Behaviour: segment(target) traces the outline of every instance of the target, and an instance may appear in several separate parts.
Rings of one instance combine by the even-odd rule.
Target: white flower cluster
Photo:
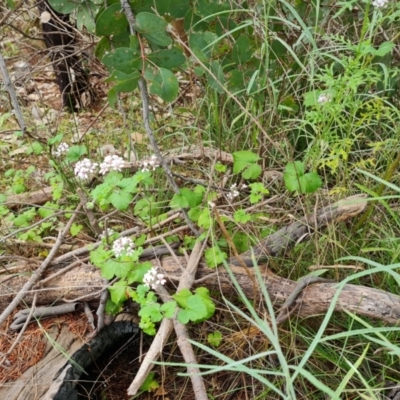
[[[98,164],[94,162],[87,158],[85,158],[85,159],[76,163],[75,167],[74,172],[77,177],[81,179],[88,179],[91,175],[95,173],[98,166]]]
[[[109,228],[106,229],[106,230],[102,232],[103,233],[99,235],[100,240],[101,239],[112,236],[114,234],[114,230],[113,230]]]
[[[112,250],[113,250],[115,257],[118,257],[124,254],[128,255],[132,255],[134,251],[134,244],[130,238],[126,237],[122,237],[114,241]]]
[[[121,171],[124,166],[125,162],[124,162],[123,158],[120,157],[116,155],[107,155],[104,160],[100,165],[100,174],[104,175],[109,172],[113,170],[116,171]]]
[[[232,184],[230,188],[230,192],[227,195],[228,200],[232,200],[240,194],[239,189],[237,186],[237,184]],[[247,188],[247,185],[243,184],[242,185],[240,189],[241,190]]]
[[[167,282],[166,281],[163,274],[157,273],[157,269],[158,268],[154,267],[148,271],[144,276],[143,280],[144,286],[148,287],[149,288],[156,289],[157,285],[163,285]]]
[[[378,9],[382,9],[386,8],[389,2],[389,0],[373,0],[372,3],[372,5]]]
[[[69,147],[69,145],[67,143],[63,142],[61,142],[57,148],[57,149],[54,153],[54,154],[56,157],[60,157],[60,156],[68,151]]]
[[[88,179],[92,174],[96,173],[97,169],[99,165],[97,163],[93,162],[89,159],[85,158],[85,159],[76,163],[74,171],[76,176],[82,179]],[[105,174],[111,171],[121,171],[125,164],[124,159],[116,155],[108,155],[100,165],[100,174]]]
[[[319,95],[317,102],[321,104],[326,103],[331,101],[331,96],[332,95],[323,93]]]
[[[158,162],[157,156],[153,154],[149,159],[142,160],[140,163],[141,169],[142,172],[146,172],[151,170],[153,171],[158,167],[161,165]]]

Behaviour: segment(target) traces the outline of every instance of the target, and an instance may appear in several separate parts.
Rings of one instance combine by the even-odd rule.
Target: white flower
[[[238,185],[234,184],[230,186],[230,191],[227,195],[228,200],[231,200],[236,197],[240,194],[238,190],[237,191],[237,186]]]
[[[112,250],[113,250],[115,257],[118,257],[124,254],[128,255],[132,255],[134,251],[134,244],[130,238],[126,237],[122,237],[114,241]]]
[[[321,104],[326,103],[331,101],[331,96],[332,95],[323,93],[319,95],[317,102]]]
[[[143,280],[144,286],[154,289],[159,285],[163,285],[167,282],[166,281],[163,274],[157,273],[157,269],[158,268],[154,267],[148,271],[144,276]]]
[[[61,142],[57,148],[57,149],[54,153],[54,154],[56,157],[60,157],[60,156],[68,151],[69,147],[69,145],[67,143],[63,142]]]
[[[141,169],[142,172],[146,172],[152,170],[154,171],[156,168],[160,166],[156,155],[152,155],[149,159],[142,160],[140,163]]]
[[[105,174],[113,170],[116,171],[121,171],[121,170],[124,166],[125,162],[122,158],[116,155],[108,155],[100,165],[100,174],[104,175]]]
[[[108,238],[114,234],[114,230],[113,230],[109,228],[106,229],[106,230],[102,232],[103,233],[99,235],[100,240],[101,239],[105,238],[109,237]]]
[[[389,0],[373,0],[372,3],[372,5],[378,9],[382,9],[386,8],[389,2]]]
[[[93,162],[89,159],[85,158],[85,159],[76,163],[74,171],[75,175],[81,179],[88,179],[91,175],[95,173],[98,166],[98,164],[94,162]]]

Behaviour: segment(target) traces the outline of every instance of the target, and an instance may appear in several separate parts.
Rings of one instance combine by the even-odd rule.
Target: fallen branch
[[[24,285],[8,306],[2,313],[0,316],[0,324],[1,326],[19,304],[34,285],[38,282],[56,254],[58,249],[65,239],[66,235],[68,234],[72,224],[78,214],[74,213],[68,222],[63,230],[60,230],[59,236],[54,246],[46,258],[41,265]],[[79,211],[83,204],[79,204],[76,211]]]
[[[153,362],[157,360],[169,337],[172,332],[172,327],[174,327],[178,338],[178,345],[187,364],[197,364],[193,350],[189,342],[186,327],[174,318],[174,321],[164,319],[159,330],[136,375],[128,390],[128,395],[133,396],[137,393],[154,365]],[[194,247],[186,267],[183,271],[180,268],[180,281],[176,292],[185,289],[190,289],[193,284],[197,268],[204,249],[201,242],[197,242]],[[195,395],[198,400],[207,399],[206,390],[198,367],[188,366],[188,372],[190,375]],[[163,301],[168,301],[169,297],[168,292],[163,288],[159,288],[158,291]],[[172,257],[175,261],[177,257]]]

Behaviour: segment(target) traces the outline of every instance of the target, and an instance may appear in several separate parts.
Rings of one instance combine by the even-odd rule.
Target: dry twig
[[[26,294],[39,280],[46,269],[50,264],[57,252],[60,246],[63,242],[70,229],[72,224],[75,219],[77,214],[74,212],[64,229],[60,231],[57,241],[52,249],[46,258],[38,269],[34,273],[31,277],[25,284],[20,291],[15,297],[14,299],[2,313],[0,316],[0,324],[1,326],[4,322],[19,304],[22,300]],[[80,210],[82,206],[81,202],[77,207],[76,211]]]

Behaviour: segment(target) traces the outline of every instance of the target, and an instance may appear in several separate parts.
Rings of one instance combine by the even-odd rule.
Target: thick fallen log
[[[346,284],[343,289],[334,310],[340,311],[344,309],[366,317],[378,319],[390,324],[397,324],[400,319],[400,296],[395,295],[381,290],[358,285]],[[66,300],[71,301],[79,297],[86,296],[83,300],[92,301],[98,298],[99,292],[104,286],[104,282],[97,268],[86,266],[75,268],[62,276],[49,281],[43,288],[37,290],[38,295],[37,304],[52,304]],[[322,314],[328,309],[336,292],[337,283],[331,282],[320,282],[307,287],[296,301],[298,305],[297,315],[303,317]],[[261,265],[260,269],[267,291],[273,303],[277,305],[283,304],[297,286],[297,282],[274,274],[270,271],[266,265]],[[202,279],[201,285],[218,290],[227,296],[232,293],[232,282],[224,266],[215,270],[211,270],[205,263],[201,262],[195,279]],[[181,265],[185,265],[185,257],[165,257],[160,260],[151,260],[155,267],[159,267],[172,282],[178,280],[181,274]],[[233,264],[228,265],[247,297],[252,299],[254,295],[253,288],[253,280],[246,270]],[[8,294],[4,295],[4,287],[6,282],[3,276],[0,284],[1,304],[14,296],[7,287]],[[30,300],[33,295],[33,290],[25,301]],[[250,274],[254,274],[254,268],[249,268]],[[24,277],[17,277],[20,284]],[[180,264],[176,264],[178,259]]]
[[[314,230],[331,222],[344,220],[355,216],[365,208],[366,202],[362,196],[353,196],[328,207],[323,208],[314,215],[308,216],[276,232],[261,242],[254,250],[256,256],[262,262],[267,260],[268,255],[275,255],[280,253]],[[29,304],[35,291],[37,291],[37,304],[52,304],[66,300],[72,301],[78,298],[90,301],[97,299],[100,291],[104,286],[104,282],[97,268],[86,264],[82,264],[68,272],[49,281],[42,287],[35,287],[24,301]],[[400,315],[400,297],[381,290],[350,284],[344,286],[334,310],[340,311],[345,309],[363,316],[378,319],[390,324],[398,323]],[[324,313],[330,305],[336,290],[337,284],[332,282],[320,282],[307,287],[296,301],[298,308],[295,313],[302,317]],[[296,287],[297,282],[273,274],[264,264],[260,268],[270,298],[276,305],[280,305],[286,301]],[[195,279],[202,279],[201,285],[220,290],[227,295],[232,292],[232,282],[224,266],[215,271],[208,268],[205,263],[201,262]],[[14,276],[7,275],[0,277],[0,308],[9,303],[28,278],[20,275]],[[236,259],[230,259],[229,266],[246,295],[250,298],[254,297],[253,280],[254,269],[250,268],[246,270],[237,264]],[[185,259],[181,257],[165,257],[160,260],[152,260],[154,265],[161,268],[172,283],[180,279],[181,272],[181,265],[185,265]],[[240,255],[249,266],[253,265],[247,253]]]

